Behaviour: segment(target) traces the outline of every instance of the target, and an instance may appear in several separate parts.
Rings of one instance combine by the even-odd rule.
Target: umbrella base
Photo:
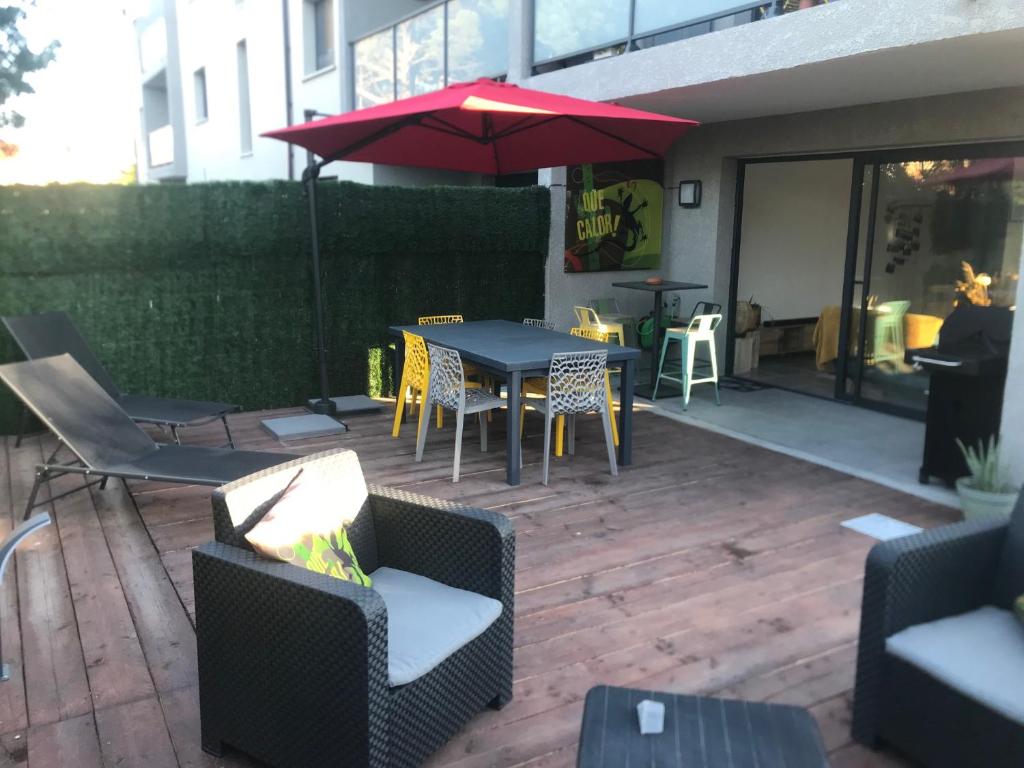
[[[303,416],[295,416],[261,420],[261,427],[277,440],[282,441],[299,440],[340,434],[348,430],[346,425],[325,415],[308,414]]]

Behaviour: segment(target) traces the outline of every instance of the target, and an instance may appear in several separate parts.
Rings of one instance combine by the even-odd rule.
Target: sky
[[[18,25],[35,52],[56,38],[60,43],[56,59],[45,69],[26,78],[37,92],[11,99],[3,106],[24,114],[26,122],[22,128],[0,127],[0,139],[20,147],[17,156],[0,159],[0,184],[33,184],[87,182],[104,183],[116,181],[135,164],[135,135],[139,118],[138,66],[132,25],[123,9],[134,5],[124,0],[37,0],[36,5],[26,7],[26,16]]]

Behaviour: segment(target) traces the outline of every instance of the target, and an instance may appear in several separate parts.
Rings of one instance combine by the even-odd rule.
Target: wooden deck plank
[[[16,559],[20,578],[18,583],[25,676],[31,683],[27,688],[29,723],[34,727],[91,713],[92,705],[80,638],[57,526],[53,523],[34,534],[17,552]],[[15,512],[19,519],[29,491],[35,465],[44,459],[39,438],[27,438],[20,449],[12,452],[12,480],[17,490],[15,494]],[[75,479],[65,478],[52,486],[55,493],[62,487],[74,487]],[[55,519],[53,505],[46,505],[35,512],[47,511]],[[49,489],[42,489],[43,497],[49,496]]]
[[[163,713],[156,698],[151,697],[140,700],[118,704],[104,709],[97,710],[95,716],[104,766],[138,766],[148,768],[178,768],[179,764],[165,726]]]
[[[91,710],[87,713],[30,728],[28,736],[28,764],[34,768],[65,768],[72,765],[78,768],[104,768],[93,714]]]
[[[597,421],[581,420],[577,455],[555,461],[551,487],[539,485],[540,440],[534,433],[526,440],[523,484],[512,489],[504,484],[503,416],[491,424],[494,452],[475,451],[475,426],[467,431],[461,483],[450,483],[454,429],[432,430],[424,462],[413,462],[413,430],[391,439],[389,413],[352,417],[348,435],[283,445],[259,428],[259,419],[296,410],[232,415],[232,430],[240,447],[304,454],[341,445],[357,450],[368,480],[502,511],[512,519],[518,540],[514,700],[501,712],[483,712],[426,764],[433,767],[518,766],[561,768],[574,765],[583,698],[592,684],[605,683],[791,703],[809,708],[818,718],[836,766],[903,766],[888,754],[865,751],[849,742],[849,714],[864,558],[873,541],[839,527],[839,521],[871,509],[927,527],[953,519],[950,511],[834,471],[647,413],[636,414],[635,464],[609,477]],[[49,626],[60,640],[51,654],[33,649],[28,658],[28,730],[12,728],[2,743],[32,767],[56,765],[250,766],[244,755],[211,758],[200,751],[190,550],[213,536],[208,487],[132,483],[137,509],[118,486],[58,502],[58,529],[18,560],[19,596],[34,603],[65,573],[65,601],[23,612],[23,633],[35,645]],[[224,435],[216,424],[185,431],[185,443],[219,445]],[[61,664],[74,683],[74,654],[79,662],[78,685],[46,682]],[[5,498],[9,513],[26,490],[18,479]],[[31,468],[21,455],[18,472],[31,482]]]
[[[89,684],[94,709],[98,710],[148,697],[153,693],[152,680],[110,551],[90,494],[80,491],[54,503],[56,523],[59,531]],[[74,477],[64,477],[50,484],[59,491],[61,481],[76,482]]]
[[[2,661],[9,665],[11,679],[0,683],[0,734],[15,734],[24,732],[28,724],[27,701],[22,653],[21,622],[19,607],[19,577],[17,561],[9,563],[0,598],[0,638],[4,655]],[[0,443],[0,540],[6,537],[20,518],[16,508],[23,507],[21,483],[14,480],[16,472],[20,479],[23,469],[20,452],[13,452],[13,438],[2,437]]]

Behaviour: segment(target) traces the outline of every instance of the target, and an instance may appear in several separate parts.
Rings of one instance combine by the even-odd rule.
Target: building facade
[[[657,275],[709,285],[708,291],[684,297],[719,302],[726,314],[718,344],[729,368],[740,342],[732,331],[734,313],[746,301],[760,306],[766,329],[760,339],[763,366],[751,374],[777,385],[915,416],[923,410],[928,378],[896,359],[899,349],[930,343],[947,312],[963,263],[988,276],[994,305],[1019,305],[1024,185],[1024,7],[1018,0],[853,0],[776,2],[619,0],[154,0],[152,11],[137,21],[143,101],[140,129],[146,181],[298,178],[306,158],[259,133],[303,120],[310,112],[337,113],[435,89],[485,75],[556,93],[619,103],[702,121],[665,158],[662,263],[658,270],[629,272],[630,279]],[[563,268],[566,170],[550,169],[538,177],[552,188],[552,228],[546,290],[547,318],[569,326],[574,305],[615,294],[626,314],[644,315],[649,297],[611,289],[616,272],[567,273]],[[1024,397],[1024,346],[1012,346],[1001,434],[1019,480],[1024,480]],[[493,183],[458,175],[337,163],[324,173],[368,183]],[[700,206],[683,209],[674,196],[683,180],[701,182]],[[1024,339],[1020,313],[1015,314],[1016,339]]]

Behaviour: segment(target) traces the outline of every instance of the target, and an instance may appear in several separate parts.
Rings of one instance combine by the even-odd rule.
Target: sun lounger
[[[227,414],[239,411],[239,405],[210,401],[199,401],[126,394],[119,390],[110,374],[95,355],[66,312],[55,311],[40,314],[2,317],[4,324],[25,355],[29,360],[69,353],[80,365],[134,421],[168,427],[175,441],[180,443],[178,431],[182,427],[195,426],[220,419],[224,426],[229,446],[233,447],[233,441],[226,418]]]
[[[37,506],[104,481],[108,477],[130,480],[149,480],[173,483],[218,486],[272,466],[295,459],[295,455],[175,444],[156,444],[70,354],[0,365],[0,378],[57,437],[61,444],[45,462],[37,467],[35,481],[28,500],[25,517]],[[68,473],[99,478],[40,502],[35,500],[42,484]],[[56,462],[57,453],[65,446],[74,454],[75,460],[64,463]]]

